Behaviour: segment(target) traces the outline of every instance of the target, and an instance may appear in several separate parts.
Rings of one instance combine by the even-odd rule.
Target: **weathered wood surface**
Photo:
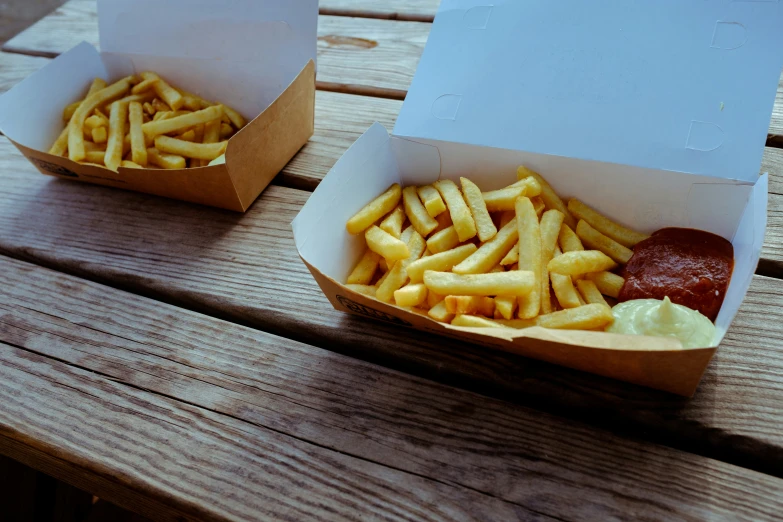
[[[63,463],[58,475],[67,480],[74,467],[82,469],[80,480],[112,483],[106,487],[125,492],[112,500],[129,505],[136,494],[185,514],[225,520],[282,517],[454,519],[620,519],[634,512],[647,518],[676,520],[749,518],[773,520],[783,507],[783,498],[768,493],[783,488],[783,480],[669,448],[628,440],[581,424],[400,373],[7,258],[0,259],[0,436],[8,446],[55,453]]]
[[[432,22],[441,0],[320,0],[319,5],[320,14],[359,17]]]
[[[430,26],[426,23],[321,15],[319,19],[318,84],[320,89],[390,98],[403,99],[411,81],[428,36]],[[97,45],[98,33],[94,0],[71,0],[56,11],[5,44],[3,50],[26,54],[53,57],[85,40]],[[770,145],[783,146],[783,75],[781,75],[781,86],[778,90],[769,131]],[[371,0],[372,7],[385,6],[392,13],[418,2],[386,2]],[[421,1],[421,13],[436,9],[435,0]],[[340,3],[346,6],[354,3],[364,5],[368,2],[353,2],[349,0],[336,0],[332,5]]]
[[[4,186],[4,198],[0,199],[0,253],[44,265],[317,346],[352,355],[448,383],[594,422],[766,471],[783,465],[783,434],[778,430],[783,420],[783,360],[779,348],[783,339],[783,282],[758,276],[742,309],[694,399],[688,400],[457,342],[335,312],[297,256],[289,224],[310,193],[272,185],[244,216],[139,194],[41,177],[4,139],[0,144],[0,186]]]

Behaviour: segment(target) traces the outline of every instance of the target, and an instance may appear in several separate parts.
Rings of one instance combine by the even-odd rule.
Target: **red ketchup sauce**
[[[634,247],[634,253],[623,272],[625,282],[619,294],[619,302],[637,299],[663,299],[666,295],[673,302],[698,311],[711,320],[715,320],[722,305],[734,266],[733,246],[729,241],[717,235],[700,230],[681,228],[666,228],[658,231]]]

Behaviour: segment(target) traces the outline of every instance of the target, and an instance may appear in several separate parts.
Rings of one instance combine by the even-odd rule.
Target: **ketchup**
[[[666,228],[658,231],[648,238],[635,245],[633,255],[625,267],[622,275],[626,279],[617,299],[621,302],[637,299],[664,299],[667,295],[671,301],[700,312],[712,321],[716,319],[728,287],[734,264],[733,247],[731,243],[720,236],[700,230],[681,228]]]

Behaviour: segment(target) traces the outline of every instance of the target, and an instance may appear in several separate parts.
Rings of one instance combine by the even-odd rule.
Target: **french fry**
[[[87,142],[85,142],[85,148],[87,152],[94,151],[104,151],[106,150],[106,146],[105,139],[103,143]]]
[[[178,155],[185,157],[211,161],[225,153],[228,141],[208,144],[196,143],[166,136],[156,136],[154,142],[157,149],[162,152]],[[194,139],[194,136],[186,136],[190,139]]]
[[[383,284],[390,273],[390,271],[385,271],[375,284],[376,292],[377,294],[377,288],[378,288]]]
[[[477,230],[477,234],[481,242],[490,241],[498,232],[490,216],[480,190],[475,184],[466,178],[462,177],[460,179],[464,196],[473,217]]]
[[[531,199],[523,197],[518,199],[515,204],[516,220],[518,231],[518,269],[530,271],[534,274],[535,282],[533,290],[525,296],[520,297],[518,301],[518,314],[521,319],[529,319],[537,316],[541,310],[542,293],[545,286],[548,294],[548,284],[544,285],[542,273],[543,267],[541,230],[538,217]]]
[[[144,94],[132,95],[126,96],[108,104],[109,110],[111,105],[115,103],[119,103],[127,105],[132,102],[140,102],[142,103],[150,101],[154,97],[153,93],[142,93]]]
[[[504,328],[504,326],[492,320],[482,317],[470,315],[458,315],[451,321],[451,325],[454,326],[480,328],[484,327],[491,328]]]
[[[482,244],[477,251],[457,265],[453,267],[452,271],[457,274],[475,274],[486,273],[499,264],[502,259],[506,256],[518,239],[518,231],[516,221],[511,221],[504,227],[490,240]]]
[[[407,244],[411,237],[411,236],[415,230],[410,224],[409,226],[405,228],[401,234],[400,239]]]
[[[133,162],[143,167],[147,167],[147,149],[145,136],[142,130],[143,120],[143,108],[140,102],[131,102],[128,107],[129,113],[129,123],[130,127],[129,131],[131,144],[131,154]]]
[[[186,165],[186,161],[184,157],[170,154],[163,153],[154,148],[147,148],[148,163],[150,163],[164,169],[183,169]]]
[[[537,215],[540,218],[543,213],[546,209],[546,207],[540,195],[530,199],[533,204]]]
[[[424,237],[426,237],[438,226],[438,222],[430,216],[419,198],[416,187],[410,186],[403,189],[402,194],[403,204],[405,213],[416,231]]]
[[[196,142],[196,133],[193,128],[176,136],[173,138],[183,141],[192,142],[190,143]],[[200,140],[198,143],[201,144]]]
[[[576,221],[569,211],[565,204],[543,177],[539,174],[521,165],[517,171],[517,175],[518,179],[523,179],[531,176],[537,180],[541,188],[541,197],[547,209],[554,209],[560,211],[564,216],[564,222],[572,229],[576,229]]]
[[[541,304],[540,313],[546,314],[552,312],[552,307],[550,289],[549,264],[553,257],[554,251],[561,226],[564,220],[564,215],[559,211],[555,209],[550,209],[543,213],[540,223],[541,243],[541,259],[542,263],[541,274]]]
[[[385,215],[392,211],[399,203],[402,196],[402,190],[399,184],[394,183],[385,192],[366,205],[347,221],[346,227],[347,231],[352,234],[358,234],[366,230]]]
[[[440,215],[447,210],[447,208],[439,192],[431,185],[417,187],[417,192],[429,215],[434,218]]]
[[[519,262],[519,242],[512,247],[512,248],[505,257],[501,260],[500,264],[504,266],[508,265],[512,265]]]
[[[93,115],[87,118],[84,123],[84,129],[91,132],[92,130],[98,127],[104,126],[108,126],[108,121],[106,121],[99,116]]]
[[[561,226],[558,242],[562,252],[579,251],[584,250],[584,246],[578,236],[567,224],[563,223]]]
[[[387,261],[399,261],[407,258],[410,254],[408,247],[405,242],[392,236],[373,224],[365,233],[365,238],[369,249],[385,258]]]
[[[420,284],[409,284],[399,289],[394,292],[394,301],[397,306],[410,307],[417,307],[426,301],[428,292],[427,288],[424,284],[418,283]]]
[[[502,211],[499,223],[500,228],[502,228],[512,220],[516,218],[515,210],[511,209],[513,210]]]
[[[429,290],[444,295],[515,296],[525,295],[532,290],[535,280],[533,273],[528,271],[513,271],[498,273],[464,275],[445,272],[425,271],[423,279]]]
[[[126,168],[136,168],[140,169],[143,168],[142,166],[135,163],[136,162],[130,161],[125,160],[121,162],[120,166]]]
[[[232,126],[221,122],[220,127],[220,140],[225,140],[232,136],[234,134],[234,130]]]
[[[406,246],[409,251],[409,255],[403,260],[396,261],[389,271],[388,276],[378,288],[376,294],[376,299],[386,303],[391,302],[394,296],[394,292],[402,287],[408,280],[407,270],[406,269],[409,264],[418,259],[423,253],[426,247],[424,239],[419,233],[414,230],[411,234]]]
[[[577,226],[577,234],[582,241],[588,248],[601,251],[619,263],[626,264],[631,259],[633,252],[629,249],[605,235],[595,229],[582,219],[580,219]]]
[[[374,286],[362,284],[346,284],[345,286],[349,289],[357,293],[371,297],[376,297],[376,287]]]
[[[495,307],[494,298],[483,296],[458,296],[450,295],[445,298],[446,307],[449,312],[457,315],[466,314],[477,314],[492,317]]]
[[[427,241],[428,250],[434,254],[440,253],[449,250],[453,249],[458,246],[460,242],[458,234],[454,226],[450,226],[445,229],[432,235]]]
[[[148,115],[153,116],[157,113],[157,109],[150,103],[146,102],[142,104],[145,111]]]
[[[495,298],[495,315],[499,314],[503,319],[512,319],[518,303],[518,298],[513,296],[499,296]]]
[[[594,282],[601,294],[617,299],[624,283],[624,279],[622,277],[610,272],[602,271],[604,272],[591,273],[587,274],[586,278]]]
[[[66,126],[61,132],[51,147],[48,152],[53,155],[58,156],[62,156],[67,151],[69,135],[69,128],[66,124]]]
[[[64,108],[63,113],[63,119],[65,122],[69,122],[73,115],[79,107],[84,100],[81,100],[70,104]]]
[[[380,224],[380,228],[395,237],[400,238],[402,231],[402,226],[405,219],[405,214],[402,205],[398,205],[393,211],[386,216]]]
[[[545,328],[556,329],[567,329],[588,330],[602,328],[612,323],[614,319],[611,309],[609,307],[599,304],[588,304],[575,308],[567,309],[539,316],[537,320],[537,325]]]
[[[427,304],[430,309],[435,306],[439,303],[445,300],[445,296],[436,293],[430,290],[428,290],[427,300]]]
[[[184,99],[181,94],[162,79],[155,72],[142,72],[140,75],[143,80],[156,80],[152,87],[155,93],[173,110],[179,110],[184,104]],[[222,115],[222,110],[220,114]]]
[[[117,171],[123,157],[123,144],[125,133],[125,127],[128,116],[128,104],[114,103],[111,107],[109,119],[110,120],[107,144],[105,155],[105,166],[112,170]]]
[[[560,305],[564,309],[575,308],[583,304],[570,276],[563,275],[554,273],[550,273],[550,278],[553,291]],[[556,246],[555,258],[563,253]]]
[[[510,186],[505,188],[493,191],[485,192],[482,195],[487,208],[490,212],[515,210],[515,202],[518,197],[531,197],[538,196],[541,192],[541,186],[533,177],[525,178]]]
[[[453,181],[449,180],[440,180],[434,183],[435,188],[439,191],[447,206],[453,223],[453,226],[457,233],[460,242],[463,242],[476,236],[477,232],[476,225],[468,207],[459,189]]]
[[[576,251],[565,253],[549,261],[546,268],[551,272],[559,274],[572,276],[589,273],[607,271],[616,268],[617,264],[602,252],[595,250],[588,250],[584,251]]]
[[[608,306],[608,304],[594,282],[591,280],[583,279],[576,282],[577,287],[585,302],[591,304],[600,304]]]
[[[245,120],[237,111],[230,107],[222,104],[224,113],[229,119],[231,123],[236,129],[242,129],[245,125]]]
[[[89,114],[98,106],[121,97],[130,89],[131,83],[131,78],[124,78],[117,82],[88,96],[76,110],[70,120],[68,124],[69,133],[68,138],[68,148],[69,158],[73,161],[82,161],[86,156],[83,131],[84,123]]]
[[[86,98],[95,93],[107,87],[107,82],[100,78],[95,78],[92,83],[85,97]],[[80,106],[84,100],[80,100],[69,105],[64,109],[63,114],[63,119],[65,122],[69,122],[73,115]]]
[[[583,220],[596,230],[620,244],[626,247],[632,247],[649,236],[626,228],[616,223],[597,212],[577,199],[573,198],[568,203],[568,210],[578,219]]]
[[[131,93],[135,95],[145,93],[153,89],[155,84],[159,82],[159,78],[150,78],[142,81],[136,85],[131,89]]]
[[[454,315],[448,312],[445,305],[445,301],[441,301],[436,304],[429,309],[428,313],[429,317],[439,322],[449,323],[454,317]]]
[[[522,329],[537,326],[537,318],[530,319],[513,319],[509,320],[505,319],[495,319],[495,322],[509,328]]]
[[[442,212],[435,217],[435,219],[438,223],[438,225],[431,233],[431,238],[435,234],[453,225],[449,212]]]
[[[478,249],[472,242],[449,250],[423,257],[411,263],[407,268],[408,275],[412,283],[418,283],[422,281],[424,272],[429,270],[446,272],[452,270],[453,267],[465,259]]]
[[[361,284],[366,285],[370,283],[378,267],[381,257],[380,255],[368,249],[367,249],[360,260],[347,278],[347,284]]]
[[[100,165],[105,165],[105,152],[101,151],[86,151],[85,161],[89,163]]]
[[[219,119],[222,112],[222,106],[214,106],[203,110],[169,118],[145,123],[142,127],[145,134],[153,137],[174,132],[183,131],[188,128],[200,124]]]

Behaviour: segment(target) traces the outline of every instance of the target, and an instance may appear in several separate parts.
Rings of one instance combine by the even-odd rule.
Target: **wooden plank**
[[[0,425],[9,438],[42,448],[88,470],[104,466],[107,479],[122,483],[143,481],[154,498],[165,492],[177,507],[187,498],[203,512],[229,510],[226,514],[247,519],[287,505],[306,508],[326,501],[340,515],[355,501],[353,515],[362,518],[398,509],[415,518],[539,518],[543,519],[618,518],[631,512],[650,519],[729,518],[773,519],[783,507],[783,499],[767,493],[783,486],[783,480],[651,444],[632,441],[576,423],[403,374],[20,262],[0,257],[0,342],[8,344],[0,349]],[[274,483],[277,501],[261,500]],[[704,495],[704,480],[710,480],[710,495]],[[215,498],[231,490],[234,498]]]
[[[319,5],[319,12],[324,15],[331,15],[390,19],[428,22],[432,22],[441,0],[320,0]]]
[[[30,261],[311,344],[370,360],[437,380],[630,432],[757,469],[779,472],[783,463],[783,433],[778,429],[783,420],[783,359],[778,348],[783,340],[783,282],[756,276],[751,292],[694,399],[688,400],[458,342],[334,312],[296,254],[289,223],[310,194],[282,187],[271,186],[245,215],[241,215],[122,191],[40,177],[5,140],[0,145],[0,184],[5,189],[0,204],[0,253]],[[780,205],[780,195],[769,198]]]

